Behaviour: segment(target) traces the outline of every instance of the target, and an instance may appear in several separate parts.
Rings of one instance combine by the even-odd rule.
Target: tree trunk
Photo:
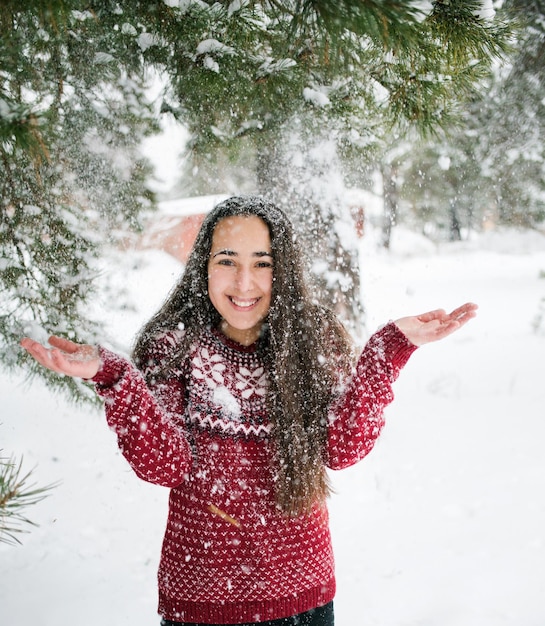
[[[382,239],[382,244],[385,249],[390,249],[392,229],[397,220],[397,216],[399,199],[399,193],[397,183],[397,172],[395,167],[391,164],[383,164],[381,170],[383,185],[383,216]]]
[[[450,241],[461,241],[462,237],[461,232],[461,227],[455,200],[451,200],[449,204],[449,216],[450,220],[449,231],[449,237]]]

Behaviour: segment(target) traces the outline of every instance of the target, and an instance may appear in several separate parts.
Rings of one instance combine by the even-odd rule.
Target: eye
[[[256,264],[256,267],[261,268],[272,268],[273,266],[272,262],[266,261],[261,261]]]
[[[216,261],[218,265],[228,266],[232,266],[234,265],[234,261],[231,259],[227,258],[223,258]]]

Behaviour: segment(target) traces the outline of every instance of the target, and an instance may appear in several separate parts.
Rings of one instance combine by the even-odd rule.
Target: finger
[[[441,338],[445,337],[457,330],[461,327],[462,323],[459,319],[454,320],[450,320],[444,323],[437,329],[436,334]]]
[[[49,337],[48,342],[50,345],[63,351],[69,353],[73,353],[77,351],[81,346],[78,344],[67,339],[54,335]]]
[[[24,338],[20,343],[21,346],[35,358],[38,360],[46,357],[48,349],[38,342],[33,340],[29,338]]]
[[[51,351],[40,344],[40,343],[30,340],[21,343],[30,355],[41,365],[56,372],[59,372],[58,367],[53,358]]]
[[[449,317],[452,319],[459,319],[467,316],[474,317],[478,308],[478,305],[471,303],[466,303],[459,307],[450,313]]]
[[[51,350],[42,344],[38,342],[27,337],[26,337],[21,340],[20,345],[35,358],[43,360],[49,360],[51,356]]]
[[[447,318],[447,315],[444,309],[435,309],[437,310],[430,311],[423,314],[418,315],[418,319],[422,322],[431,322],[437,320],[442,320]]]
[[[59,345],[69,349],[69,351],[55,347],[48,348],[41,344],[29,338],[22,338],[20,344],[39,364],[59,374],[77,377],[92,378],[96,373],[100,365],[99,355],[97,347],[84,344],[80,345],[70,341],[55,337],[53,337],[51,343]]]
[[[40,344],[34,340],[28,337],[24,337],[20,342],[20,344],[24,349],[29,350],[34,348],[34,346],[38,346],[42,345]]]
[[[465,324],[476,316],[477,307],[476,305],[468,304],[460,307],[451,313],[451,319],[458,321],[461,326]]]
[[[56,348],[52,348],[49,352],[50,358],[53,363],[60,367],[64,367],[68,360],[67,358],[68,354]]]

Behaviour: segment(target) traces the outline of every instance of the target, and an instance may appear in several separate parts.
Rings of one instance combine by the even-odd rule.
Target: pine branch
[[[83,4],[68,0],[3,0],[0,4],[0,181],[0,356],[0,367],[26,370],[29,380],[37,376],[57,391],[65,391],[71,400],[98,403],[94,394],[80,381],[58,376],[39,366],[18,347],[22,336],[33,333],[56,334],[87,343],[97,343],[103,322],[90,317],[88,306],[99,280],[93,261],[105,246],[118,241],[130,230],[138,230],[142,211],[154,209],[154,195],[149,185],[152,169],[140,150],[142,138],[159,130],[147,90],[147,80],[139,44],[140,11],[151,20],[162,3],[111,3],[92,0]]]
[[[0,89],[0,142],[5,146],[9,146],[12,151],[17,148],[24,150],[30,155],[34,162],[38,165],[44,160],[49,160],[49,151],[43,139],[40,129],[41,118],[27,105],[15,102]]]
[[[369,38],[386,49],[410,48],[418,42],[418,31],[417,27],[423,16],[422,12],[415,2],[399,0],[298,0],[301,6],[299,16],[299,24],[309,20],[310,15],[314,12],[317,25],[325,29],[333,38],[337,38],[347,31]]]
[[[509,49],[509,36],[512,26],[505,23],[491,22],[481,17],[478,10],[482,8],[482,2],[473,0],[436,0],[433,4],[433,9],[426,22],[431,29],[431,33],[439,42],[445,65],[455,67],[463,67],[478,60],[501,59]]]
[[[58,485],[58,482],[42,487],[36,487],[34,483],[28,483],[32,474],[32,470],[23,475],[22,470],[22,458],[18,463],[12,458],[8,459],[0,457],[0,543],[5,543],[13,545],[21,543],[17,535],[28,532],[24,527],[37,525],[24,514],[25,509],[39,502],[49,495],[48,492]]]

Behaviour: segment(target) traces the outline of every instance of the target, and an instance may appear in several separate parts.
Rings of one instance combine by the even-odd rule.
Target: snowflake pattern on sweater
[[[228,624],[270,620],[300,613],[329,602],[335,594],[334,564],[326,503],[317,503],[309,514],[289,518],[277,508],[274,498],[274,454],[270,435],[272,426],[265,406],[268,386],[267,365],[257,345],[241,346],[214,330],[206,330],[168,380],[147,386],[141,373],[123,358],[101,348],[103,367],[94,380],[98,393],[104,397],[107,421],[117,435],[120,449],[138,476],[150,482],[170,487],[169,511],[158,574],[160,615],[175,621]],[[393,399],[392,384],[415,348],[392,322],[373,335],[361,355],[353,376],[331,407],[324,463],[332,469],[340,469],[359,461],[371,450],[382,428],[384,407]],[[155,351],[149,358],[149,372],[176,347],[181,333],[172,331],[157,339]]]
[[[215,347],[221,349],[216,353],[209,346],[200,344],[192,350],[188,379],[188,419],[195,427],[206,430],[218,431],[235,436],[266,436],[270,434],[271,426],[267,419],[265,401],[268,385],[268,381],[263,364],[254,352],[240,352],[220,343]]]

